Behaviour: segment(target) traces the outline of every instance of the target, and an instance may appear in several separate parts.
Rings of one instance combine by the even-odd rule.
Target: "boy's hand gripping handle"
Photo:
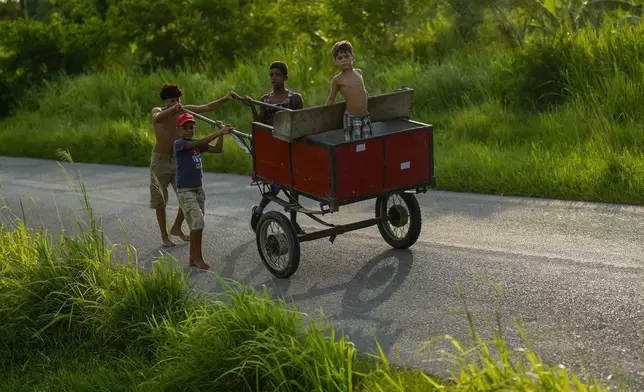
[[[251,154],[251,148],[241,138],[252,140],[252,136],[236,130],[232,129],[230,133],[232,134],[239,147],[247,153]],[[180,109],[183,112],[188,113],[195,117],[200,119],[220,129],[224,128],[225,124],[221,121],[213,120],[205,116],[196,113],[184,108],[182,105]]]

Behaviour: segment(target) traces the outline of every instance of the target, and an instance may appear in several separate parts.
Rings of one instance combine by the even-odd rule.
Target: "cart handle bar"
[[[207,117],[191,111],[181,106],[181,111],[185,112],[210,124],[219,128],[220,129],[224,128],[223,122],[219,121],[213,120]],[[232,129],[231,133],[239,137],[243,137],[248,139],[252,139],[252,136],[242,132]]]
[[[292,109],[286,108],[279,106],[270,104],[265,102],[254,100],[249,98],[250,102],[258,105],[263,106],[277,110],[282,111],[292,111]],[[236,99],[240,101],[245,101],[245,98],[238,96]]]

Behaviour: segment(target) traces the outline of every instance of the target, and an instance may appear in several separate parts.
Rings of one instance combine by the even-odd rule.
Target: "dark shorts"
[[[345,111],[343,121],[345,136],[345,141],[357,140],[372,137],[373,133],[371,121],[369,114],[356,116],[349,113],[350,112]]]

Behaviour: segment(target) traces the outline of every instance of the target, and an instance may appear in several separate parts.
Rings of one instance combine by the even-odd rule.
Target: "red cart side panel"
[[[330,150],[323,147],[305,143],[293,142],[292,147],[293,175],[293,188],[303,192],[322,197],[329,198],[331,194]]]
[[[335,158],[335,170],[337,198],[340,201],[372,195],[383,190],[383,148],[381,139],[374,139],[361,142],[343,145],[336,147],[334,152]]]
[[[278,184],[287,185],[291,185],[289,153],[289,143],[273,137],[270,131],[259,129],[255,129],[253,142],[254,146],[255,174],[266,180],[273,181]]]
[[[385,189],[387,190],[422,184],[430,182],[431,176],[430,128],[424,128],[421,130],[412,131],[393,135],[385,137]]]

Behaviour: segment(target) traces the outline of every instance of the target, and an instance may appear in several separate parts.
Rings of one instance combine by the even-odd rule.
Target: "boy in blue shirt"
[[[206,195],[202,186],[202,153],[206,152],[215,153],[221,153],[223,149],[223,135],[231,132],[232,128],[229,124],[222,129],[210,135],[198,140],[193,138],[195,132],[196,124],[194,117],[186,112],[178,116],[177,123],[179,138],[174,143],[174,148],[177,168],[176,177],[177,196],[180,207],[184,213],[186,221],[190,229],[190,251],[189,262],[191,266],[203,269],[207,269],[211,267],[204,261],[202,253],[202,235],[205,224],[204,220]],[[215,146],[208,145],[212,140],[219,138]]]

